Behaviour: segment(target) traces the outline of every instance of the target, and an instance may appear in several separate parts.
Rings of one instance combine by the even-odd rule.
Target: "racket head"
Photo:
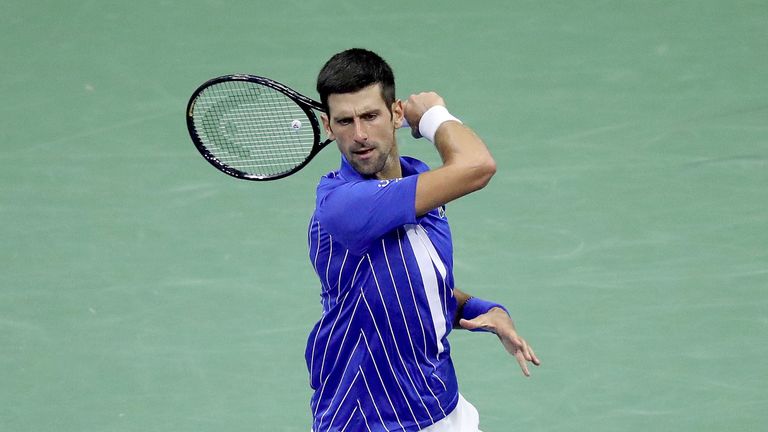
[[[314,110],[323,110],[319,103],[298,93],[286,86],[268,78],[251,75],[226,75],[209,80],[200,86],[192,95],[187,106],[186,115],[188,131],[197,149],[208,162],[221,171],[236,178],[257,181],[274,180],[293,174],[305,166],[331,139],[321,143],[320,126]]]

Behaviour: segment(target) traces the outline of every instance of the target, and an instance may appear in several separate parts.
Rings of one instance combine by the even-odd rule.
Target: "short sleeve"
[[[354,253],[360,255],[366,252],[371,243],[399,226],[416,223],[415,204],[416,187],[418,176],[412,175],[401,179],[385,180],[365,180],[346,182],[336,185],[329,185],[324,196],[320,197],[316,211],[317,220],[333,238]]]

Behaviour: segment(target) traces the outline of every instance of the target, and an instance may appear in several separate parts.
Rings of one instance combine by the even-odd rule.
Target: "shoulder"
[[[321,177],[318,184],[318,189],[324,185],[332,184],[334,183],[343,182],[344,180],[339,170],[335,170],[327,173]]]
[[[401,156],[402,167],[409,171],[410,175],[423,173],[430,170],[430,168],[427,164],[420,160],[412,157],[406,156]]]
[[[329,172],[321,177],[317,185],[316,190],[316,202],[320,203],[326,195],[336,188],[348,182],[343,177],[339,170]]]

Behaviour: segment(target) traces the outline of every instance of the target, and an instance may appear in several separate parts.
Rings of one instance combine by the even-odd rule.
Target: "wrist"
[[[461,310],[461,318],[467,320],[471,320],[481,315],[489,312],[492,310],[497,308],[503,311],[509,316],[509,312],[503,305],[493,302],[475,297],[469,297],[465,302]],[[475,331],[489,331],[484,329],[476,329]]]
[[[419,122],[419,132],[421,136],[434,143],[435,135],[439,127],[446,121],[455,121],[462,123],[459,119],[449,113],[447,108],[441,105],[435,105],[427,110],[422,116]]]

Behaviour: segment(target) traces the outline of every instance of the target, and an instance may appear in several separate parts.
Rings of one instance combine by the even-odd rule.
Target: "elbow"
[[[497,166],[495,160],[489,155],[488,157],[478,162],[474,169],[473,187],[474,190],[479,190],[488,185],[491,179],[496,174]]]
[[[497,166],[495,160],[490,156],[484,167],[485,179],[482,187],[484,187],[489,183],[491,179],[495,174],[497,170]]]

